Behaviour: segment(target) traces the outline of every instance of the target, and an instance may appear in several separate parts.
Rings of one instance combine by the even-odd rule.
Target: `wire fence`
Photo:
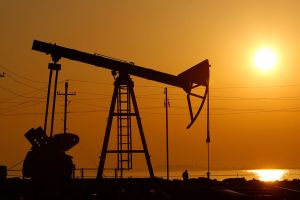
[[[251,173],[246,170],[236,170],[236,173],[233,169],[228,171],[216,171],[210,173],[210,179],[216,179],[221,181],[225,179],[232,178],[245,178],[246,180],[259,179],[259,177],[257,174]],[[96,179],[98,169],[96,168],[77,168],[73,170],[72,179]],[[300,179],[300,170],[292,170],[283,176],[280,180],[289,180]],[[102,174],[104,178],[120,178],[119,174],[119,170],[112,168],[108,168],[110,169],[105,169],[106,174]],[[7,169],[7,178],[18,178],[23,179],[22,170],[16,169],[17,170],[11,169]],[[189,178],[195,178],[193,179],[202,178],[206,178],[207,176],[206,171],[189,171]],[[124,178],[148,178],[151,176],[147,176],[145,171],[140,171],[132,175],[124,176]],[[183,178],[180,172],[175,172],[169,176],[171,180],[179,180]],[[159,178],[167,179],[166,172],[159,171],[156,177]]]

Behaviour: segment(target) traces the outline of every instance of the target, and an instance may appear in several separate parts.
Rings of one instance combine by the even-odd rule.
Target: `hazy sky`
[[[212,169],[299,168],[300,140],[300,82],[298,78],[300,59],[300,16],[299,12],[300,0],[207,0],[173,1],[161,0],[143,1],[139,0],[121,1],[103,1],[99,0],[81,1],[77,0],[69,1],[34,1],[2,0],[0,4],[0,73],[5,71],[5,77],[0,79],[0,164],[11,166],[24,158],[31,146],[23,135],[28,129],[43,126],[47,82],[49,72],[46,65],[52,60],[47,55],[31,50],[32,42],[36,39],[92,53],[98,53],[133,62],[139,65],[176,75],[205,59],[209,59],[211,66],[211,162]],[[62,69],[59,75],[58,91],[64,92],[64,80],[69,79],[69,90],[78,92],[76,96],[70,97],[68,130],[79,135],[81,140],[79,145],[69,152],[73,156],[77,167],[97,167],[103,139],[113,87],[113,78],[108,70],[61,58]],[[169,87],[170,109],[170,167],[182,169],[197,165],[199,169],[205,169],[207,160],[205,113],[204,111],[190,131],[185,128],[189,121],[188,111],[184,91],[178,88]],[[133,77],[136,93],[153,166],[156,170],[165,165],[165,120],[163,102],[165,85]],[[271,72],[263,73],[258,70],[253,63],[255,52],[264,47],[272,48],[276,53],[278,62]],[[56,133],[63,132],[63,97],[57,97]],[[136,156],[135,168],[142,168],[145,164],[142,156]],[[134,137],[134,141],[139,145],[139,137]],[[137,131],[135,123],[132,130]],[[108,167],[113,165],[108,161]]]

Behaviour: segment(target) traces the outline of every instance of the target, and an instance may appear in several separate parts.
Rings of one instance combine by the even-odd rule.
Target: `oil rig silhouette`
[[[133,167],[133,154],[140,153],[144,154],[147,165],[150,179],[155,177],[149,154],[137,102],[134,91],[134,84],[130,76],[132,75],[181,88],[186,92],[189,111],[191,120],[187,127],[188,129],[194,123],[203,107],[208,92],[209,80],[209,61],[205,60],[176,76],[169,74],[138,66],[131,62],[127,62],[96,54],[92,54],[36,40],[34,40],[32,49],[50,55],[53,62],[48,65],[50,71],[49,78],[44,129],[40,128],[30,130],[25,135],[32,145],[32,149],[27,155],[23,166],[23,173],[25,177],[37,179],[44,176],[38,169],[45,169],[48,165],[48,170],[54,173],[43,178],[49,179],[57,176],[58,179],[68,179],[71,175],[73,165],[71,157],[64,153],[79,142],[79,137],[71,133],[65,133],[53,135],[55,107],[58,73],[62,67],[58,62],[61,58],[65,58],[104,68],[111,70],[114,80],[114,87],[102,148],[97,175],[96,179],[102,179],[107,154],[117,154],[117,164],[116,168],[119,172],[122,179],[124,170],[131,170]],[[139,133],[142,145],[142,149],[133,149],[132,140],[132,118],[136,119]],[[49,103],[52,78],[53,71],[55,74],[51,124],[49,137],[46,133],[47,127]],[[112,123],[115,117],[117,120],[117,142],[116,149],[108,149],[108,145],[111,132]],[[200,100],[199,108],[195,113],[192,107],[191,96]],[[203,94],[197,94],[192,91],[198,87]],[[52,163],[56,163],[55,167]]]
[[[0,166],[0,199],[23,199],[27,200],[38,199],[64,199],[81,200],[92,199],[96,200],[111,199],[131,200],[136,199],[163,200],[172,199],[176,200],[201,198],[206,199],[226,200],[296,199],[300,199],[299,180],[277,182],[273,184],[263,183],[257,180],[248,181],[244,178],[229,178],[222,181],[213,180],[209,178],[209,169],[206,178],[189,179],[185,177],[185,181],[175,180],[168,180],[155,177],[150,158],[134,91],[134,84],[130,76],[132,75],[181,88],[186,92],[188,107],[191,121],[186,128],[190,128],[199,115],[205,102],[207,102],[207,117],[209,118],[209,62],[205,60],[176,76],[135,65],[135,64],[95,54],[91,54],[40,41],[35,40],[31,49],[51,55],[53,62],[49,63],[48,67],[50,71],[49,75],[44,128],[39,127],[31,129],[24,135],[32,145],[31,149],[27,154],[23,163],[23,179],[7,178],[7,166]],[[65,153],[79,142],[79,137],[75,134],[66,132],[66,105],[65,110],[64,133],[53,134],[55,107],[57,91],[57,84],[58,76],[61,66],[58,62],[61,58],[65,58],[93,65],[111,70],[114,80],[114,87],[98,168],[97,177],[90,179],[80,179],[74,178],[74,165],[71,156]],[[150,178],[123,178],[124,170],[133,170],[133,154],[144,154]],[[116,178],[104,177],[103,173],[107,154],[116,154],[117,164],[116,168],[121,175]],[[133,149],[132,132],[132,118],[136,120],[143,149]],[[108,149],[108,145],[111,134],[111,129],[114,117],[117,122],[117,143],[115,149]],[[52,85],[53,85],[52,112],[49,133],[47,129],[48,115]],[[195,97],[200,106],[197,110],[193,110],[191,97]],[[207,141],[209,145],[209,120],[207,121]],[[68,93],[68,86],[66,82],[65,87],[65,103]],[[52,74],[55,73],[54,84],[52,82]]]

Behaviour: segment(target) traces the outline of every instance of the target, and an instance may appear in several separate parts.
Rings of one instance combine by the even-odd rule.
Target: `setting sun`
[[[265,49],[260,49],[256,54],[254,60],[256,67],[261,71],[265,72],[269,71],[274,68],[275,65],[277,61],[277,58],[275,53],[272,49],[264,48]]]
[[[269,182],[271,181],[282,180],[284,176],[288,171],[286,170],[271,169],[268,169],[264,170],[250,170],[250,172],[255,173],[253,174],[257,175],[259,180]]]

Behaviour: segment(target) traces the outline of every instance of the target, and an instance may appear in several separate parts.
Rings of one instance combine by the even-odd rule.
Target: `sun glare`
[[[272,49],[264,48],[265,49],[261,49],[256,53],[254,61],[257,68],[261,71],[265,72],[269,71],[274,68],[275,65],[277,61],[276,55]]]
[[[259,180],[267,182],[270,182],[278,180],[282,180],[284,176],[288,171],[288,170],[269,169],[264,169],[266,170],[250,170],[250,172],[254,173],[258,178]]]

